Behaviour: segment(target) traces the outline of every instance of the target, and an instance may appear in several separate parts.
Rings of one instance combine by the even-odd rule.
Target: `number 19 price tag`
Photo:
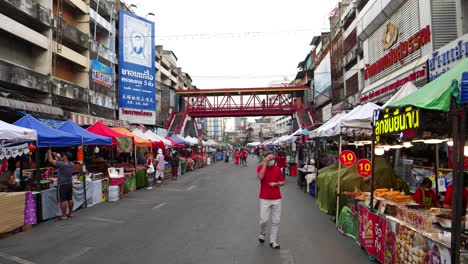
[[[354,152],[349,150],[345,150],[340,153],[339,160],[341,164],[342,165],[348,167],[353,165],[354,164],[356,160],[356,156]]]
[[[372,171],[371,165],[371,161],[370,161],[366,159],[362,159],[357,163],[356,168],[359,175],[363,177],[368,177],[371,175]]]

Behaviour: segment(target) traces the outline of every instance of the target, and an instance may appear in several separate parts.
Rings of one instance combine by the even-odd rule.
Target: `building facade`
[[[226,120],[222,117],[216,117],[214,118],[206,118],[206,134],[209,139],[212,139],[217,141],[220,142],[224,141],[225,131]]]

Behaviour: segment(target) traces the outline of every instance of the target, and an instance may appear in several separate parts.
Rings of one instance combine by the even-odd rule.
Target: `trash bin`
[[[181,173],[182,175],[186,173],[187,162],[186,164],[186,162],[182,162],[181,165]]]

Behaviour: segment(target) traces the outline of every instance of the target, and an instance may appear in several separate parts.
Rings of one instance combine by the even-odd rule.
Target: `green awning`
[[[452,96],[456,96],[456,99],[459,100],[458,80],[460,79],[463,72],[468,71],[468,58],[465,58],[451,69],[436,79],[421,88],[398,101],[389,105],[393,107],[413,106],[425,109],[434,110],[438,110],[448,112],[450,108],[450,101]]]

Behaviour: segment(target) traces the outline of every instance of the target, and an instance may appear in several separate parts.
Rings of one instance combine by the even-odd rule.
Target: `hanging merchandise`
[[[27,143],[16,146],[10,147],[6,147],[0,148],[0,159],[13,157],[14,158],[18,156],[20,156],[24,154],[28,154],[30,152],[30,148],[29,148]]]

